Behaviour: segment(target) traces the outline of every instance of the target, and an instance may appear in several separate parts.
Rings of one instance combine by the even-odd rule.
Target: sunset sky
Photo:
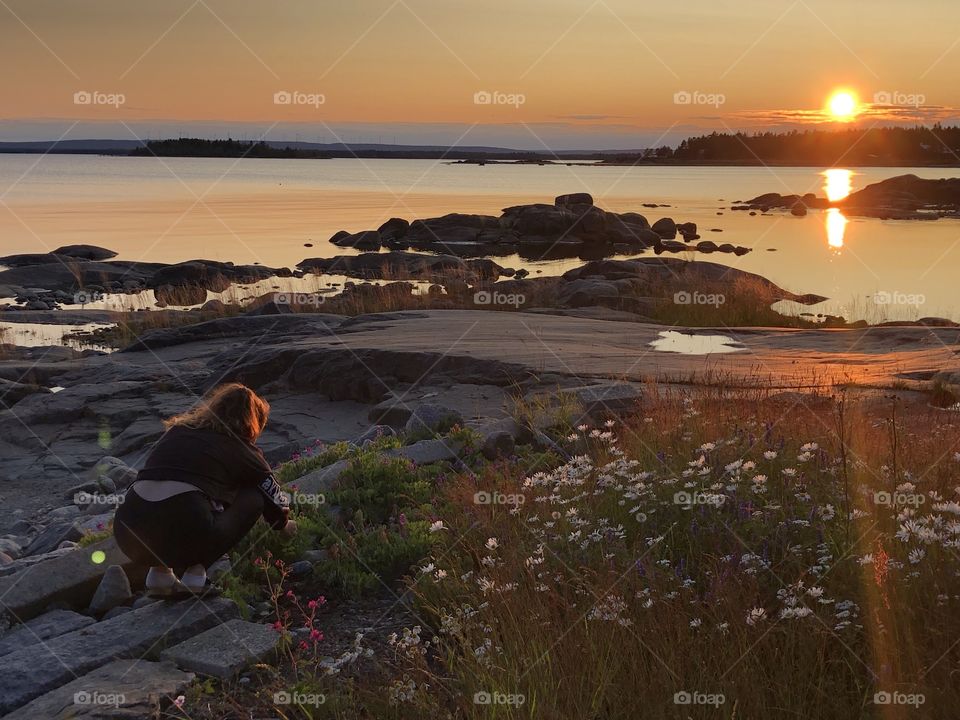
[[[220,0],[95,0],[83,3],[48,0],[0,0],[0,56],[3,60],[0,140],[100,137],[135,139],[180,134],[310,140],[492,145],[532,148],[634,148],[667,143],[710,129],[777,127],[828,121],[821,112],[831,92],[842,86],[858,94],[859,123],[953,121],[960,106],[960,5],[952,0],[875,1],[868,4],[851,0],[691,0],[669,3],[640,3],[635,0],[485,0],[353,0],[349,2]],[[291,92],[289,105],[274,102],[277,92]],[[74,94],[87,92],[90,104],[75,104]]]

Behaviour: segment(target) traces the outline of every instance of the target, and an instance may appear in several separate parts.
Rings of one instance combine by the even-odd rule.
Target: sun
[[[836,90],[830,97],[827,102],[827,109],[832,119],[836,121],[845,122],[853,120],[857,115],[859,110],[857,97],[853,92],[846,90]]]

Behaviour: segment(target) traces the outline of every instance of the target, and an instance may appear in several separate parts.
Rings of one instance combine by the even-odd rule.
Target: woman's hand
[[[296,534],[297,530],[297,523],[293,520],[287,520],[285,525],[281,531],[284,535],[288,537],[292,537]]]

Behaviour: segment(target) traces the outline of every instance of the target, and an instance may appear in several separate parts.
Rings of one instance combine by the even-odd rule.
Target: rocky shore
[[[521,205],[505,209],[500,217],[458,214],[419,220],[391,219],[377,229],[352,233],[340,230],[329,241],[334,245],[360,251],[360,255],[305,259],[294,268],[245,265],[199,259],[170,264],[117,260],[115,251],[88,245],[65,246],[48,253],[17,254],[0,258],[0,298],[11,298],[19,309],[41,311],[96,302],[106,294],[135,295],[152,290],[158,308],[200,306],[207,302],[208,292],[221,293],[234,286],[282,278],[301,278],[306,274],[338,274],[366,278],[434,278],[458,274],[467,281],[523,276],[528,271],[502,267],[485,257],[517,254],[524,259],[542,260],[569,257],[597,260],[624,253],[635,254],[649,250],[656,254],[688,252],[746,254],[749,248],[699,239],[696,223],[660,218],[651,225],[641,213],[611,213],[595,206],[589,193],[558,196],[554,204]]]
[[[833,201],[812,193],[801,195],[791,194],[767,193],[745,201],[739,201],[729,208],[737,211],[766,212],[772,209],[788,210],[795,215],[802,216],[810,209],[820,209],[837,208],[850,215],[883,219],[932,220],[942,217],[960,217],[960,178],[938,179],[923,179],[909,173],[871,184],[860,190],[851,193],[845,198]]]

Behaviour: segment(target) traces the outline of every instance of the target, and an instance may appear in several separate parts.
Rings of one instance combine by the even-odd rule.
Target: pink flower
[[[186,699],[184,695],[178,695],[174,701],[174,705],[178,708],[182,708],[185,703]]]
[[[310,638],[313,642],[317,642],[323,639],[323,634],[320,630],[312,629],[310,633]]]
[[[279,620],[278,620],[273,623],[271,627],[276,631],[281,633],[285,630],[284,629],[283,623]]]
[[[302,650],[308,650],[309,646],[305,641],[301,641],[299,644],[299,648]]]

